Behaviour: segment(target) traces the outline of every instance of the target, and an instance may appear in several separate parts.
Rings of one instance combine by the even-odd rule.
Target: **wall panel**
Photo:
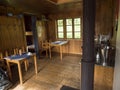
[[[25,42],[25,37],[23,25],[23,18],[14,17],[0,16],[0,51],[5,52],[7,50],[12,50],[10,49],[25,47],[26,43]]]
[[[59,39],[56,38],[56,20],[59,19],[70,18],[81,17],[82,20],[82,14],[80,9],[80,12],[75,12],[77,11],[66,13],[60,13],[52,15],[49,15],[49,18],[52,19],[48,21],[48,37],[51,41],[55,41]],[[81,39],[68,39],[69,43],[67,45],[63,46],[63,53],[76,54],[81,54],[82,52],[82,51],[81,47],[82,43]],[[58,52],[59,52],[59,48],[57,47],[55,48],[54,48],[51,50]]]
[[[96,0],[96,26],[95,31],[96,29],[96,35],[101,34],[108,34],[112,31],[113,27],[113,11],[114,9],[113,0]]]
[[[113,3],[114,5],[114,0],[96,0],[96,14],[95,29],[95,34],[96,36],[100,34],[107,34],[111,33],[112,35],[113,25],[113,19],[114,11],[113,13],[114,7]],[[56,31],[55,24],[55,20],[65,18],[70,18],[81,17],[81,21],[82,19],[83,14],[82,16],[82,14],[83,10],[82,12],[82,7],[83,7],[81,3],[81,10],[79,11],[70,12],[64,13],[66,12],[62,13],[52,14],[47,17],[51,19],[48,22],[48,33],[49,39],[53,40],[53,41],[57,40],[56,37]],[[70,41],[69,45],[70,49],[69,53],[83,53],[80,51],[82,51],[81,47],[82,45],[82,41],[80,40],[76,41],[78,40],[70,40]],[[113,42],[112,40],[112,43],[115,43],[115,38]]]

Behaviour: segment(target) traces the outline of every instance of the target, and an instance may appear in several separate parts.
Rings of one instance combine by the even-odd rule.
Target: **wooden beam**
[[[59,5],[57,4],[61,4],[73,2],[83,1],[81,0],[46,0],[54,4]]]
[[[57,3],[60,4],[68,3],[72,2],[83,1],[81,0],[57,0]]]
[[[57,0],[46,0],[54,4],[57,4]]]

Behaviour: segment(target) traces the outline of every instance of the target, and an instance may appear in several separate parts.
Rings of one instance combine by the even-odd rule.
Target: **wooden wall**
[[[82,54],[82,40],[68,40],[68,44],[67,45],[63,47],[63,53],[77,54]]]
[[[26,46],[25,41],[25,37],[23,23],[24,25],[23,20],[23,18],[13,17],[4,16],[0,16],[0,52],[5,52],[7,49],[7,51],[15,48],[19,48],[24,47]]]
[[[96,21],[95,28],[95,35],[98,36],[100,34],[110,34],[108,33],[112,34],[111,33],[113,34],[113,23],[114,17],[113,19],[114,15],[113,17],[114,13],[114,0],[96,0],[96,19],[95,23]],[[56,40],[56,34],[55,21],[56,19],[76,17],[81,17],[81,20],[83,15],[82,16],[82,11],[83,13],[82,8],[84,6],[80,6],[81,8],[81,10],[73,12],[62,13],[54,14],[49,15],[49,18],[52,20],[48,21],[48,38],[54,41]],[[69,40],[69,42],[70,42],[68,46],[70,49],[69,48],[69,53],[74,53],[72,54],[76,53],[74,54],[78,53],[77,54],[82,53],[81,51],[83,50],[81,49],[82,43],[82,39],[80,40],[76,40],[72,39],[74,40]],[[115,39],[112,41],[115,42]]]
[[[117,15],[118,11],[117,2],[118,4],[117,0],[96,0],[96,17],[95,32],[96,36],[100,34],[106,34],[104,35],[110,34],[111,36],[111,41],[110,39],[111,45],[115,46],[116,45],[116,41],[117,29],[116,31],[117,23]]]
[[[120,77],[119,79],[120,75],[120,0],[117,0],[118,6],[117,10],[118,9],[119,10],[118,13],[118,28],[117,33],[116,46],[116,53],[115,62],[114,75],[113,89],[114,90],[120,90]],[[119,2],[119,3],[118,4],[118,2]]]
[[[39,48],[41,48],[41,41],[43,41],[48,40],[47,36],[46,23],[46,22],[41,20],[37,20],[36,24],[38,37]]]
[[[65,18],[70,18],[81,17],[82,20],[82,15],[81,11],[77,12],[76,11],[74,12],[60,13],[52,15],[49,15],[50,20],[48,22],[48,37],[51,41],[55,41],[60,39],[56,39],[56,33],[55,20]],[[82,50],[81,48],[82,44],[82,39],[68,39],[69,43],[67,45],[63,46],[63,51],[64,53],[77,54],[81,54]],[[59,52],[59,48],[55,47],[57,48],[51,49],[54,51]]]
[[[13,48],[18,47],[25,46],[25,42],[24,29],[22,25],[23,23],[22,19],[15,17],[0,16],[0,47],[0,51],[4,51],[4,50]],[[95,32],[96,36],[100,34],[108,34],[114,32],[114,24],[113,22],[115,18],[113,18],[114,16],[114,0],[96,0],[96,19]],[[83,8],[82,4],[80,5],[81,9],[80,10],[76,9],[78,8],[76,7],[75,6],[76,10],[71,12],[66,12],[51,14],[48,15],[49,21],[47,21],[48,25],[45,24],[45,27],[47,28],[43,28],[43,32],[41,32],[42,37],[38,37],[39,39],[37,40],[45,39],[53,41],[57,40],[56,37],[56,36],[55,19],[68,18],[81,17],[82,20],[82,6]],[[78,40],[73,39],[69,39],[69,44],[63,48],[69,47],[69,53],[75,54],[79,54],[82,53],[82,48],[81,50],[82,43],[82,39],[76,39]],[[0,7],[0,14],[2,15],[7,13],[5,12],[15,12],[15,9],[13,8]],[[111,41],[114,43],[116,39],[116,34],[112,33],[114,34],[114,39]],[[64,53],[68,53],[68,51],[64,49]],[[56,48],[55,51],[58,51]],[[18,13],[17,10],[16,12]],[[39,35],[39,30],[38,33]]]
[[[114,7],[113,0],[96,0],[96,26],[95,31],[96,29],[96,35],[101,34],[108,34],[112,31],[113,27],[113,13]]]
[[[13,7],[5,5],[6,6],[2,6],[1,4],[0,9],[0,15],[7,15],[9,13],[13,13],[11,14],[16,15],[21,14],[22,10],[17,8],[17,9]]]

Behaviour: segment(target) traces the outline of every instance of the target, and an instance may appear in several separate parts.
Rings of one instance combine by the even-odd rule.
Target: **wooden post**
[[[81,67],[81,90],[91,90],[95,89],[93,88],[94,82],[93,84],[94,80],[94,64],[95,60],[94,47],[94,38],[95,22],[95,0],[83,0],[83,57]]]

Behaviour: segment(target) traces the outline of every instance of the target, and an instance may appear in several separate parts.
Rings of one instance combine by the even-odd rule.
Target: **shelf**
[[[32,31],[28,31],[24,33],[26,34],[24,35],[33,35]]]
[[[27,48],[30,49],[34,49],[36,47],[33,45],[28,45]]]
[[[33,45],[28,45],[27,48],[27,52],[30,52],[35,53],[35,46]]]

